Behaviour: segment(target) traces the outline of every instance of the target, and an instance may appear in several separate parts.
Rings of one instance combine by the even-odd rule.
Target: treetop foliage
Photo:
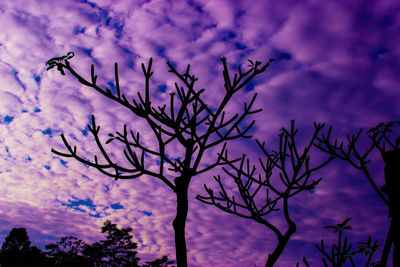
[[[105,239],[99,241],[92,244],[88,244],[76,237],[70,236],[63,237],[55,243],[45,245],[46,252],[32,245],[25,228],[13,228],[5,239],[0,252],[0,267],[72,267],[122,267],[139,267],[139,257],[137,257],[137,244],[132,241],[133,236],[131,234],[132,228],[119,228],[109,220],[106,220],[100,231],[105,234]],[[170,260],[165,256],[152,261],[148,261],[141,267],[159,267],[170,266],[175,262]]]

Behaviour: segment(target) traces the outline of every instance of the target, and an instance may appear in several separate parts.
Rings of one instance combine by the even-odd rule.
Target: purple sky
[[[332,125],[337,136],[355,133],[360,128],[368,129],[380,122],[398,120],[400,113],[398,102],[400,96],[399,61],[400,3],[396,1],[191,1],[79,1],[4,0],[0,4],[0,243],[13,227],[26,227],[31,240],[42,246],[67,235],[74,235],[88,242],[99,240],[102,236],[99,230],[106,218],[123,227],[132,226],[141,259],[152,259],[167,254],[174,259],[174,243],[171,223],[175,212],[175,197],[164,184],[149,177],[117,182],[73,160],[62,159],[51,153],[51,148],[64,149],[59,135],[64,132],[82,152],[92,156],[98,150],[86,128],[91,114],[95,114],[104,135],[121,129],[125,121],[132,129],[141,129],[143,122],[137,121],[126,110],[92,90],[82,86],[69,75],[63,77],[56,71],[45,72],[45,62],[52,57],[64,55],[70,50],[76,53],[70,64],[87,76],[93,62],[102,85],[113,81],[113,63],[119,62],[121,88],[126,95],[134,96],[144,83],[140,63],[154,57],[153,101],[167,101],[175,78],[167,71],[166,61],[172,61],[181,71],[189,62],[199,81],[199,87],[208,89],[208,100],[211,105],[217,102],[223,91],[222,66],[218,59],[224,55],[232,65],[247,64],[247,59],[266,61],[270,58],[276,59],[270,68],[236,98],[231,110],[240,109],[243,99],[249,99],[255,91],[259,94],[256,105],[264,110],[256,116],[255,137],[267,141],[267,146],[276,148],[274,141],[280,127],[289,125],[293,118],[300,131],[310,134],[314,120]],[[365,241],[370,234],[382,244],[387,228],[387,211],[361,173],[337,161],[316,175],[325,177],[313,194],[304,193],[293,203],[292,212],[298,229],[276,266],[294,266],[304,255],[318,267],[321,259],[314,246],[322,238],[331,239],[335,236],[322,227],[326,225],[338,223],[353,216],[351,237],[354,242]],[[261,225],[223,212],[211,206],[206,206],[193,198],[199,193],[204,194],[203,183],[213,186],[212,176],[221,172],[217,169],[194,179],[190,189],[190,207],[187,228],[189,266],[263,266],[275,240],[273,233]],[[259,153],[250,141],[235,143],[232,154],[246,153],[255,156]],[[379,186],[383,184],[379,154],[373,154],[372,172]],[[151,136],[142,135],[143,141],[152,144]]]

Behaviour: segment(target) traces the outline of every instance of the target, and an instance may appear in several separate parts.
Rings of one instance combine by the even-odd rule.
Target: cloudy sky
[[[122,129],[124,122],[135,131],[143,130],[142,139],[149,143],[155,141],[146,132],[142,121],[137,121],[129,111],[94,91],[81,85],[70,75],[62,76],[55,70],[47,72],[45,64],[48,59],[73,51],[75,55],[70,64],[87,78],[90,73],[90,65],[94,63],[101,85],[112,88],[114,62],[119,62],[121,91],[132,98],[145,86],[140,64],[153,56],[154,68],[152,98],[160,103],[168,101],[169,90],[173,90],[174,77],[168,70],[166,62],[170,61],[182,72],[189,62],[198,79],[198,88],[205,88],[210,106],[217,104],[224,90],[220,57],[227,57],[230,67],[247,66],[247,59],[265,61],[272,57],[276,61],[234,99],[231,110],[241,109],[243,102],[258,92],[256,106],[264,110],[255,117],[254,137],[265,140],[267,148],[276,149],[276,138],[279,128],[289,126],[294,119],[303,139],[312,133],[314,121],[332,125],[337,138],[356,133],[360,128],[368,129],[381,122],[399,120],[399,55],[400,5],[398,1],[232,1],[225,0],[209,1],[74,1],[4,0],[0,5],[0,243],[13,227],[26,227],[33,242],[41,247],[70,234],[91,243],[101,238],[100,227],[107,218],[121,226],[132,227],[142,260],[168,255],[174,259],[174,243],[171,223],[175,212],[175,196],[164,184],[150,177],[115,181],[71,159],[61,158],[51,153],[51,148],[62,150],[61,132],[86,156],[99,153],[87,126],[93,113],[104,135]],[[315,175],[324,178],[313,194],[305,192],[293,200],[291,212],[298,228],[277,266],[293,266],[305,256],[318,267],[321,258],[314,246],[322,238],[332,241],[334,236],[322,226],[338,223],[349,217],[353,217],[351,238],[353,242],[365,241],[370,234],[382,244],[387,230],[387,210],[360,172],[336,161]],[[187,226],[188,257],[190,266],[262,266],[276,241],[274,234],[262,225],[223,212],[211,206],[206,206],[195,199],[196,194],[204,194],[204,183],[216,189],[212,176],[222,172],[217,169],[194,178],[190,191],[190,208]],[[260,155],[252,139],[227,146],[233,154]],[[377,153],[372,155],[371,171],[379,186],[383,184],[382,164]],[[279,216],[273,220],[279,224]]]

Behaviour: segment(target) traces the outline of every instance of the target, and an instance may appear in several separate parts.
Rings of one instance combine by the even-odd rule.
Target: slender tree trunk
[[[380,261],[379,262],[379,267],[383,267],[387,265],[388,260],[393,241],[392,236],[392,231],[393,231],[392,227],[392,223],[391,221],[389,228],[385,242],[383,250]]]
[[[272,253],[268,255],[268,257],[265,267],[273,267],[276,262],[285,248],[291,236],[296,230],[296,226],[294,222],[293,222],[289,224],[289,227],[285,234],[279,238],[278,239],[278,245],[277,245]]]
[[[175,179],[177,202],[177,207],[176,216],[172,224],[174,229],[177,264],[178,267],[187,267],[187,252],[185,234],[185,228],[188,211],[188,190],[190,179],[190,177],[182,177],[182,176]]]
[[[395,245],[394,243],[393,250],[393,266],[400,266],[400,247]]]

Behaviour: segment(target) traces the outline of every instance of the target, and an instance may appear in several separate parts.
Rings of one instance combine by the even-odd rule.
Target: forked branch
[[[364,142],[361,144],[360,138],[362,133],[362,129],[352,136],[347,136],[347,142],[339,142],[338,139],[332,139],[331,135],[332,133],[332,128],[330,127],[327,134],[318,136],[314,145],[322,151],[348,162],[352,166],[362,171],[374,190],[384,203],[387,205],[389,204],[388,199],[376,183],[371,174],[368,168],[368,166],[371,161],[370,156],[373,151],[377,150],[382,153],[388,149],[399,149],[400,145],[400,135],[395,133],[393,128],[400,123],[398,122],[391,122],[387,123],[382,123],[367,131],[367,135],[370,142],[365,150],[362,152],[359,145],[365,146]]]
[[[87,165],[95,168],[105,175],[118,179],[131,179],[146,175],[159,179],[172,189],[177,198],[177,211],[176,216],[172,224],[175,232],[175,240],[178,266],[183,267],[187,266],[185,234],[185,226],[188,210],[188,190],[191,179],[198,174],[205,172],[219,165],[233,164],[236,160],[228,160],[225,142],[234,139],[252,137],[249,133],[254,121],[246,124],[245,119],[249,116],[262,110],[253,108],[257,94],[255,94],[249,103],[244,103],[244,109],[228,118],[225,116],[228,104],[236,93],[258,75],[264,72],[272,60],[263,65],[260,61],[252,62],[244,73],[239,66],[238,73],[231,79],[225,57],[220,59],[223,63],[224,89],[224,95],[217,107],[210,107],[203,98],[204,89],[196,89],[197,77],[190,73],[190,64],[182,74],[172,64],[168,63],[169,70],[177,79],[175,86],[175,92],[170,92],[169,103],[158,106],[153,105],[150,84],[150,79],[153,74],[151,57],[147,65],[141,65],[145,80],[144,85],[144,92],[138,92],[137,97],[131,100],[121,91],[117,63],[114,67],[115,83],[116,92],[99,86],[93,64],[89,80],[84,78],[74,70],[69,61],[74,56],[71,51],[66,56],[53,58],[47,62],[48,70],[55,67],[64,76],[67,70],[82,84],[92,88],[108,98],[130,110],[134,115],[146,122],[150,129],[148,134],[152,134],[155,145],[147,144],[139,139],[142,133],[131,131],[125,124],[123,131],[117,131],[109,134],[105,145],[115,141],[123,144],[124,148],[123,153],[129,167],[124,167],[109,155],[102,142],[99,135],[100,127],[96,125],[94,115],[89,129],[95,140],[97,146],[103,159],[99,160],[97,154],[91,161],[78,154],[76,147],[72,147],[63,134],[61,136],[67,152],[52,150],[55,154],[65,157],[71,157]],[[200,165],[205,151],[221,144],[223,144],[218,158],[206,166]],[[173,154],[169,156],[168,151]]]
[[[310,162],[310,153],[313,147],[315,141],[324,124],[314,124],[315,129],[314,133],[302,151],[299,150],[296,141],[297,129],[294,128],[294,121],[292,121],[290,129],[282,128],[279,137],[279,146],[277,151],[268,152],[265,144],[257,140],[257,143],[264,156],[264,159],[259,158],[259,163],[261,171],[257,173],[257,168],[244,154],[241,159],[229,160],[228,153],[223,154],[219,154],[219,159],[229,166],[229,168],[223,167],[224,173],[233,180],[236,185],[237,193],[230,195],[227,191],[220,175],[214,177],[219,187],[219,193],[215,194],[213,190],[205,185],[206,196],[197,195],[197,199],[207,204],[213,205],[224,211],[244,218],[251,219],[265,226],[274,232],[278,239],[278,243],[273,252],[269,254],[266,266],[273,266],[285,248],[291,236],[296,230],[296,224],[291,218],[289,206],[289,199],[301,192],[313,190],[321,180],[320,178],[311,181],[310,179],[313,173],[327,165],[335,156],[329,155],[327,158],[312,166]],[[270,222],[267,215],[273,212],[278,212],[282,210],[284,218],[288,226],[285,230],[282,230]],[[279,175],[272,176],[275,171]]]

